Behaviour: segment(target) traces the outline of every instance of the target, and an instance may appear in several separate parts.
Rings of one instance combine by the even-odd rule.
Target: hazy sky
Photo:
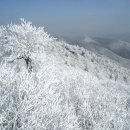
[[[33,24],[37,25],[44,26],[46,31],[55,36],[70,36],[70,37],[87,35],[92,36],[105,36],[126,38],[130,36],[130,0],[0,0],[0,24],[7,24],[11,22],[15,23],[19,22],[20,18],[24,18],[33,22]]]

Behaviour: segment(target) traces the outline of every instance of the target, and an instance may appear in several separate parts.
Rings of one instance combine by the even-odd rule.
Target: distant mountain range
[[[130,43],[124,41],[112,39],[102,38],[94,38],[94,40],[95,40],[97,45],[103,46],[103,47],[108,49],[120,56],[127,59],[130,59]]]
[[[130,68],[130,43],[120,40],[110,38],[106,38],[96,37],[92,38],[87,36],[84,38],[80,38],[77,40],[73,40],[66,38],[64,39],[71,44],[78,45],[85,48],[95,52],[96,53],[109,57],[109,58],[114,60],[118,62],[124,66],[128,68]]]

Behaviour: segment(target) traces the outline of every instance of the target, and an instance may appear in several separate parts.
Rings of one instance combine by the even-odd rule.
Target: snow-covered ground
[[[0,27],[0,55],[1,59],[0,74],[0,129],[3,130],[73,130],[130,130],[130,70],[122,66],[117,62],[102,55],[97,55],[96,53],[80,47],[70,45],[63,41],[54,38],[48,35],[44,30],[44,28],[32,26],[30,22],[22,21],[21,25],[9,25],[5,27],[3,26]]]

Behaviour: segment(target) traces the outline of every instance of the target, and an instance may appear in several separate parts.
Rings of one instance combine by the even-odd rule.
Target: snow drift
[[[0,129],[5,130],[52,130],[130,130],[130,71],[117,63],[101,55],[97,55],[92,52],[79,47],[70,45],[62,41],[60,41],[48,35],[43,29],[45,28],[32,26],[31,22],[27,22],[22,19],[21,25],[9,25],[0,27],[0,55],[1,59],[0,74]],[[24,57],[27,57],[31,59],[30,65],[32,66],[32,70],[28,71],[27,63]]]

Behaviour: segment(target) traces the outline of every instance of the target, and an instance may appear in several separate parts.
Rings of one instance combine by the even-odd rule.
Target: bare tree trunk
[[[29,56],[25,57],[27,56],[20,56],[22,57],[17,57],[17,58],[9,62],[11,63],[15,61],[17,59],[24,59],[25,61],[28,72],[31,72],[32,70],[32,61],[30,57]]]
[[[29,72],[33,71],[32,70],[32,60],[28,57],[24,58],[24,60],[25,60],[28,71]]]

